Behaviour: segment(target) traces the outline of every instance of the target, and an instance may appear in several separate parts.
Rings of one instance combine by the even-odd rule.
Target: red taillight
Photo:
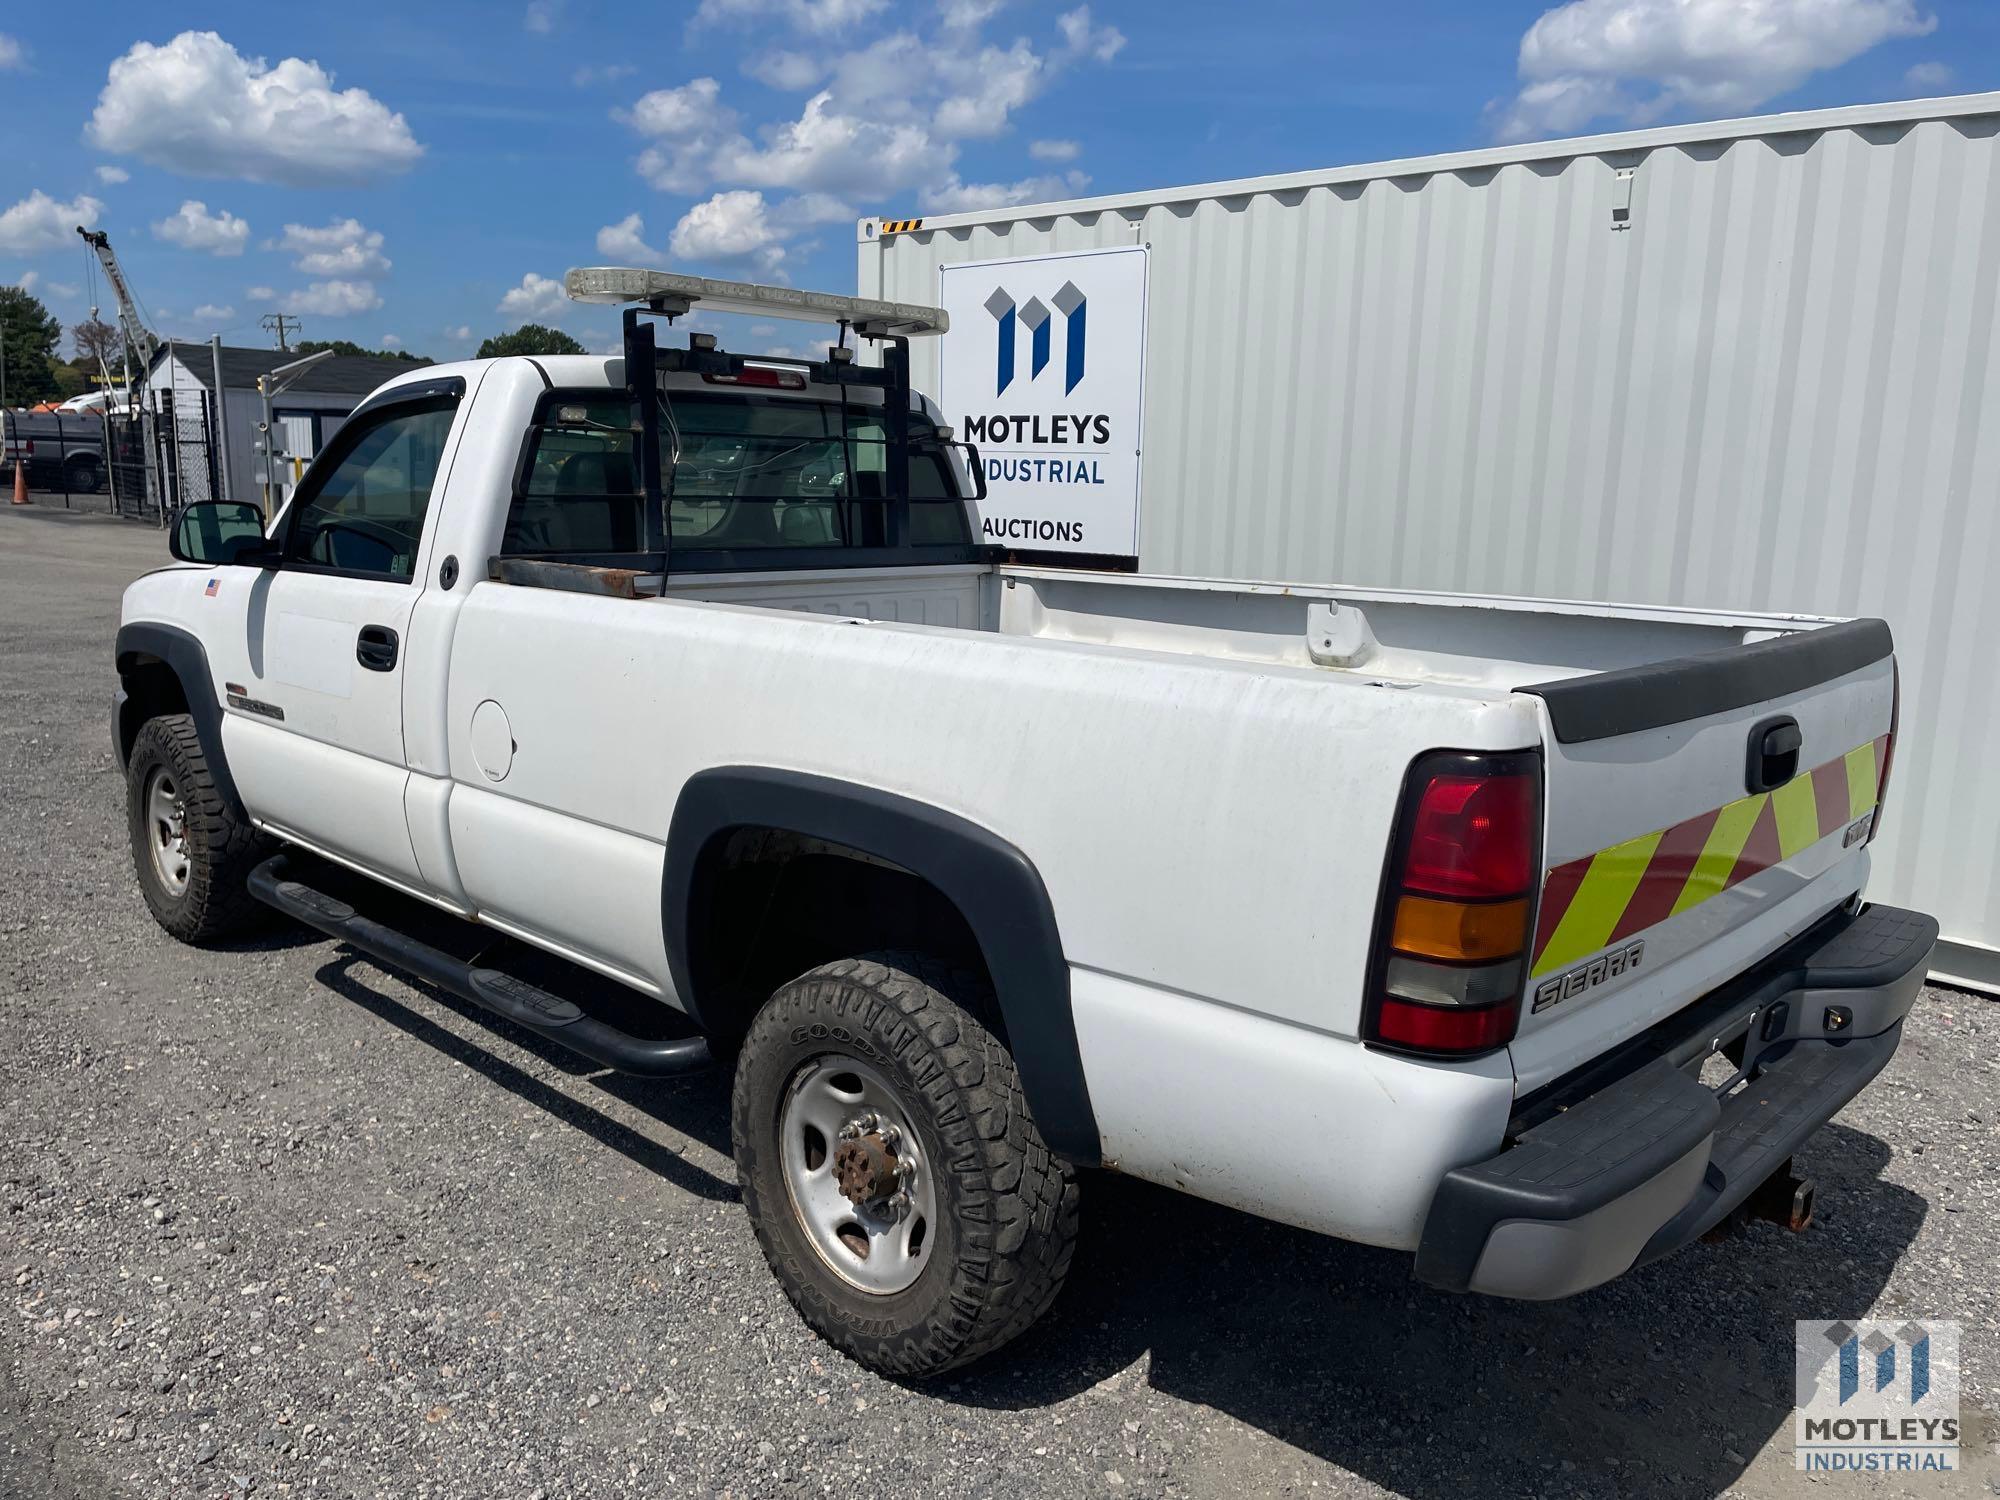
[[[1509,1042],[1518,1023],[1541,833],[1541,766],[1538,751],[1505,753],[1439,752],[1417,761],[1406,781],[1378,922],[1364,1039],[1381,1046],[1431,1056],[1462,1057],[1490,1051]]]
[[[1401,881],[1403,889],[1462,899],[1489,900],[1520,896],[1530,885],[1535,844],[1536,783],[1526,774],[1470,776],[1430,774],[1419,797]]]
[[[1513,1036],[1519,1013],[1518,998],[1480,1009],[1467,1010],[1413,1002],[1385,994],[1381,1000],[1376,1019],[1376,1039],[1389,1046],[1435,1054],[1461,1054],[1488,1051],[1506,1044]]]
[[[703,381],[712,384],[796,390],[804,390],[807,383],[804,375],[796,371],[757,366],[745,366],[736,374],[706,374]]]

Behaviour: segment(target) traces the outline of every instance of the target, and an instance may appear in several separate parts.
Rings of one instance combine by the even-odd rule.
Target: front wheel
[[[183,942],[196,943],[220,938],[247,927],[261,910],[245,886],[250,869],[269,852],[268,842],[233,808],[217,789],[190,715],[156,717],[142,725],[133,743],[127,770],[128,823],[137,877],[149,908],[162,929]]]
[[[733,1142],[744,1198],[765,1256],[799,1313],[821,1336],[880,1374],[925,1377],[967,1363],[1009,1342],[1042,1316],[1060,1288],[1073,1252],[1078,1218],[1075,1174],[1050,1154],[1025,1106],[1011,1054],[975,1015],[988,998],[980,981],[917,955],[889,953],[825,964],[778,989],[753,1022],[740,1054],[733,1093]]]

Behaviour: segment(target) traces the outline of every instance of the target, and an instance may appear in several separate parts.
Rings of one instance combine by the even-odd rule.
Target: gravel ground
[[[107,725],[111,643],[122,584],[161,559],[159,534],[108,518],[0,508],[0,781],[10,813],[0,845],[0,1279],[0,1496],[65,1497],[272,1495],[531,1497],[654,1495],[1410,1495],[1996,1494],[2000,1004],[1927,989],[1891,1071],[1811,1143],[1802,1160],[1821,1182],[1821,1223],[1802,1237],[1760,1226],[1559,1305],[1517,1305],[1436,1295],[1413,1283],[1405,1257],[1316,1238],[1100,1173],[1085,1182],[1086,1237],[1066,1294],[1043,1327],[994,1363],[930,1387],[898,1386],[862,1371],[809,1335],[767,1274],[737,1201],[720,1080],[655,1086],[587,1072],[551,1049],[311,935],[281,928],[228,952],[185,949],[156,930],[134,887]],[[1808,1480],[1791,1470],[1791,1320],[1876,1314],[1963,1320],[1967,1473],[1946,1481]]]

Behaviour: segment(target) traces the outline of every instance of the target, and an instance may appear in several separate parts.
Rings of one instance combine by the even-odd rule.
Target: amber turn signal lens
[[[1514,957],[1526,947],[1529,901],[1525,898],[1501,902],[1473,904],[1405,895],[1398,900],[1391,944],[1396,951],[1417,956],[1458,961],[1484,961]]]

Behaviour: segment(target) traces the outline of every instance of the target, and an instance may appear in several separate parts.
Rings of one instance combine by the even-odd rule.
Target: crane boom
[[[106,233],[77,226],[77,232],[95,252],[104,270],[108,282],[117,298],[119,322],[126,342],[138,354],[143,368],[149,368],[161,344],[141,318]]]

